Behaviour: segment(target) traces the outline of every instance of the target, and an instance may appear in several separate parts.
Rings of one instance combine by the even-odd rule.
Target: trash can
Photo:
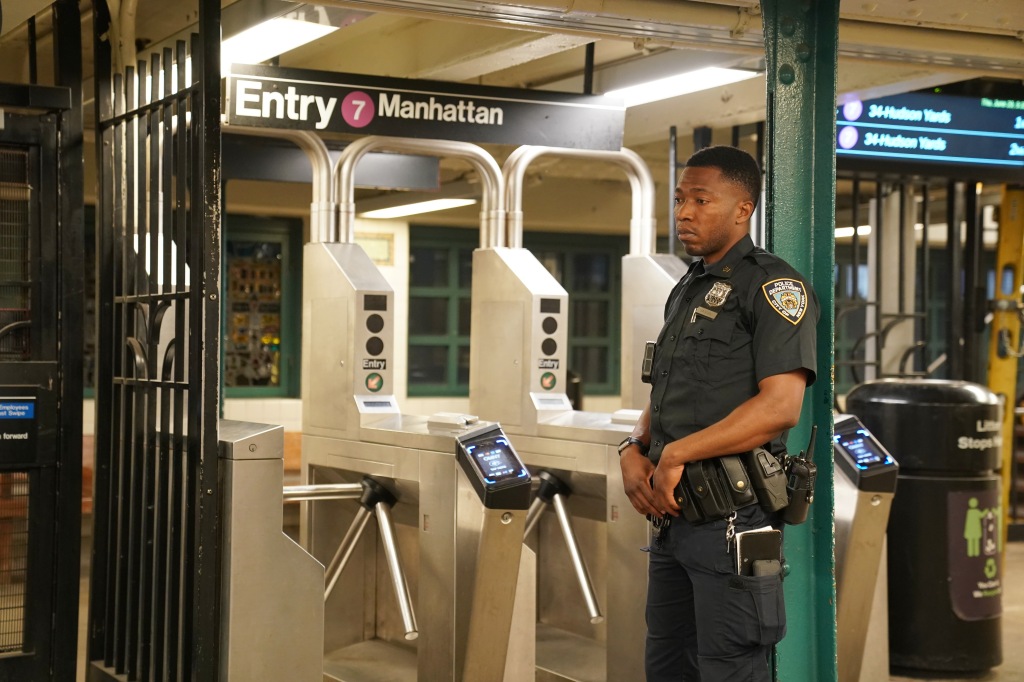
[[[890,665],[897,668],[951,672],[984,671],[1001,663],[1002,562],[1003,510],[999,470],[1001,463],[1001,406],[998,397],[984,386],[962,381],[907,379],[886,379],[857,385],[847,396],[846,409],[864,423],[899,462],[898,485],[888,522],[888,556]]]

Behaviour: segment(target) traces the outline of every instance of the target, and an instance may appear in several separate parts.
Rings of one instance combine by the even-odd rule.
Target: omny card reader
[[[861,491],[891,493],[895,491],[898,468],[897,463],[879,442],[860,421],[857,417],[850,415],[838,415],[835,421],[835,433],[834,437],[836,461],[850,481]]]
[[[834,424],[836,562],[837,584],[837,638],[839,682],[864,682],[888,677],[888,617],[885,540],[889,514],[897,483],[898,465],[894,459],[858,418],[852,415],[836,415]]]
[[[456,458],[486,509],[504,509],[525,510],[529,508],[531,499],[531,478],[530,474],[499,425],[489,424],[478,429],[462,433],[457,437]]]

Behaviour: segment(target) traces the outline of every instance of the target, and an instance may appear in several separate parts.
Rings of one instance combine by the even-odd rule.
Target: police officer
[[[805,388],[815,380],[817,298],[802,276],[783,260],[752,244],[748,225],[760,194],[760,173],[754,158],[737,148],[718,146],[697,151],[687,162],[675,190],[676,235],[693,260],[688,272],[672,290],[665,307],[665,323],[656,344],[650,399],[630,437],[620,445],[620,464],[625,490],[637,512],[647,515],[655,525],[649,561],[645,665],[648,682],[771,680],[770,653],[786,632],[781,575],[737,576],[731,549],[731,533],[769,526],[782,529],[778,514],[768,514],[756,503],[737,509],[729,517],[690,523],[681,516],[674,492],[688,463],[763,447],[778,455],[784,451],[786,432],[799,421]]]

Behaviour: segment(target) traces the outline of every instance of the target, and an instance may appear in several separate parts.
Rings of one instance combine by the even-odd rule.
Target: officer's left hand
[[[675,500],[674,491],[680,481],[684,467],[682,462],[676,464],[668,462],[664,452],[654,472],[653,479],[654,503],[662,512],[675,516],[679,515],[679,507]]]

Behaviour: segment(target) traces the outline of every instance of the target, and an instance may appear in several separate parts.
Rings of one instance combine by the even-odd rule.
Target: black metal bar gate
[[[220,578],[218,448],[220,312],[220,149],[219,2],[200,2],[199,34],[115,75],[111,69],[110,10],[102,0],[95,7],[96,101],[99,204],[97,209],[98,307],[97,419],[93,549],[88,642],[88,680],[218,680]]]

